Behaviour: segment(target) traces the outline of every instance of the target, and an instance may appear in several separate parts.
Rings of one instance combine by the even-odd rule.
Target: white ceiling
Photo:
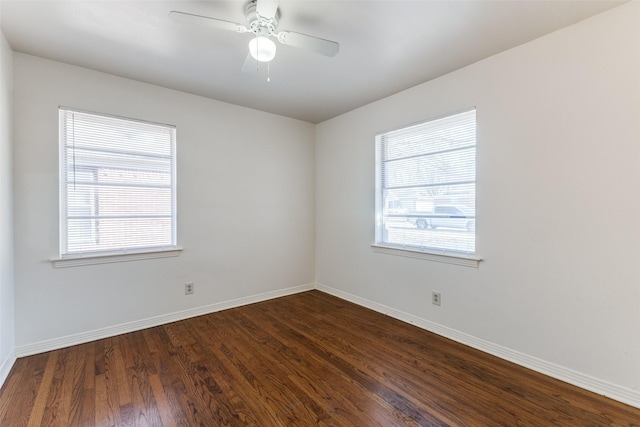
[[[619,5],[621,1],[553,1],[531,0],[496,1],[372,0],[280,0],[280,30],[294,31],[340,42],[340,53],[331,58],[289,46],[279,45],[276,57],[270,64],[271,81],[267,83],[265,66],[256,75],[241,72],[251,35],[177,23],[168,17],[172,9],[245,24],[244,8],[248,1],[236,0],[214,1],[133,1],[85,0],[65,1],[1,0],[2,30],[14,50],[256,109],[316,123],[437,77]]]

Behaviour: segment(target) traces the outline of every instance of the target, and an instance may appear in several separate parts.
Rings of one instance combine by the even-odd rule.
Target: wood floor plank
[[[132,401],[132,414],[135,425],[148,426],[157,426],[162,424],[158,411],[157,404],[150,383],[150,374],[147,369],[150,359],[145,345],[141,345],[142,334],[127,334],[122,337],[123,347],[127,349],[125,360],[127,375],[127,384],[131,391]]]
[[[640,426],[640,410],[594,394],[318,291],[311,291],[198,317],[17,360],[0,392],[0,425],[5,426],[275,426],[552,426]]]
[[[113,426],[126,425],[126,418],[122,418],[121,403],[121,396],[129,393],[125,388],[122,380],[123,374],[119,374],[119,370],[121,370],[119,356],[117,349],[120,339],[119,337],[114,337],[105,340],[104,347],[104,375],[102,376],[107,409],[105,414],[107,418],[108,425]]]
[[[94,368],[95,352],[94,354],[95,346],[91,343],[87,343],[75,347],[77,351],[77,355],[76,362],[73,366],[73,387],[71,393],[71,404],[69,416],[69,425],[91,425],[95,418],[94,410],[95,394],[95,375]]]
[[[95,399],[94,403],[95,413],[95,421],[94,425],[108,426],[112,426],[116,425],[115,421],[115,417],[112,404],[108,397],[107,386],[107,382],[104,374],[100,374],[95,377]]]
[[[58,352],[49,352],[48,357],[47,364],[45,368],[43,377],[38,388],[36,397],[30,412],[28,425],[31,427],[36,427],[41,425],[53,378],[55,367],[57,364],[57,360]]]

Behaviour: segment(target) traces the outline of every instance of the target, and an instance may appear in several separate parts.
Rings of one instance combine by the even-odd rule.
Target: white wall
[[[316,234],[317,281],[320,288],[408,319],[422,319],[424,324],[459,337],[469,337],[476,345],[542,369],[587,387],[593,379],[592,389],[612,388],[609,394],[640,406],[640,89],[640,2],[632,2],[547,36],[318,125],[316,131]],[[477,106],[477,253],[484,258],[478,269],[375,253],[369,248],[374,238],[374,134],[473,106]],[[430,294],[435,290],[442,292],[442,307],[431,305]]]
[[[314,127],[310,124],[22,54],[16,54],[14,75],[15,197],[15,254],[16,350],[19,354],[46,340],[58,340],[72,334],[89,337],[91,331],[267,293],[271,295],[293,287],[314,286]],[[67,268],[54,268],[48,260],[58,254],[58,105],[177,125],[178,185],[178,242],[185,249],[180,257]],[[185,296],[183,284],[195,281],[195,295]]]
[[[0,384],[2,384],[15,359],[14,354],[14,279],[13,254],[13,202],[12,179],[12,97],[13,53],[1,31],[0,33]]]

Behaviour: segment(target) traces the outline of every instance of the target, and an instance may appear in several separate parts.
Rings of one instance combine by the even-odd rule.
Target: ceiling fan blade
[[[247,55],[243,65],[242,70],[243,72],[248,74],[251,73],[255,73],[257,72],[259,67],[258,62],[258,61],[251,56],[248,52]]]
[[[339,43],[332,41],[315,37],[300,33],[284,31],[277,34],[278,41],[283,44],[301,48],[307,49],[322,55],[332,57],[338,53],[339,49]]]
[[[214,18],[177,11],[171,11],[170,14],[171,18],[178,22],[190,24],[204,25],[213,28],[233,31],[240,33],[244,33],[248,31],[246,27],[240,24]]]
[[[277,0],[257,0],[256,9],[257,14],[263,18],[268,20],[274,18],[277,12],[279,1]]]

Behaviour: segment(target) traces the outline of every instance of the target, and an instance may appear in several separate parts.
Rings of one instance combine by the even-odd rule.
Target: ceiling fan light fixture
[[[276,52],[276,45],[270,38],[263,36],[258,36],[251,39],[249,43],[249,51],[251,56],[256,60],[262,62],[268,62],[272,60],[275,56]]]

